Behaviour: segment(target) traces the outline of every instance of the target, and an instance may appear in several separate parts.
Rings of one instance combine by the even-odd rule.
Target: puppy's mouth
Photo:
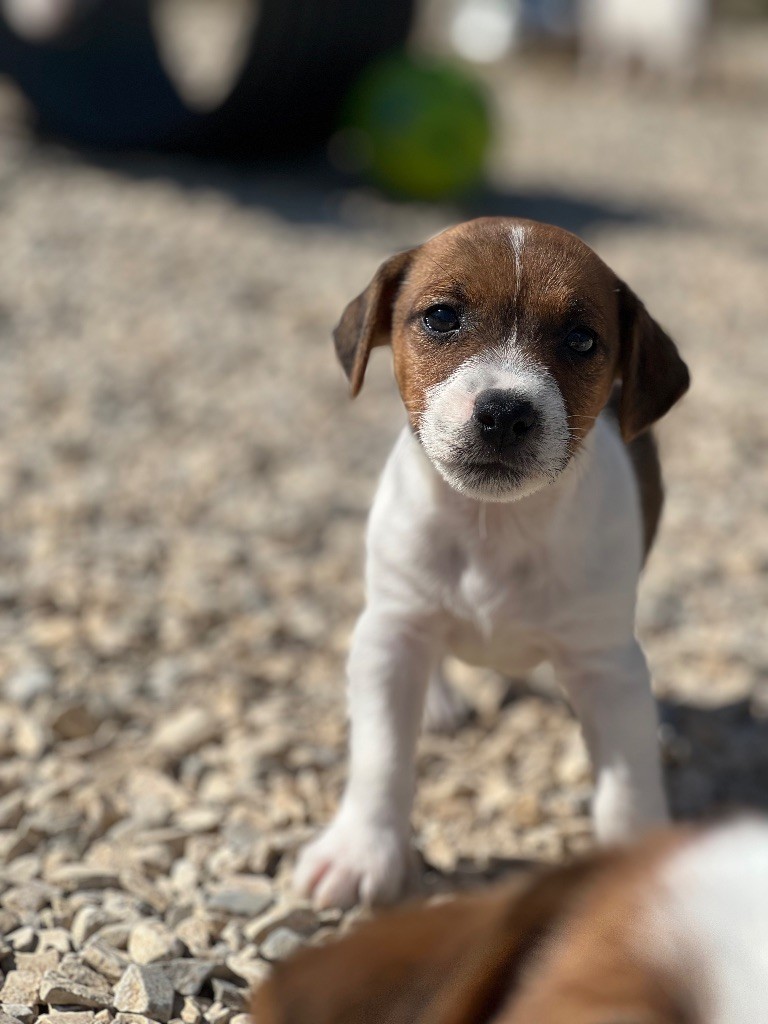
[[[432,459],[437,469],[448,483],[461,493],[484,500],[499,501],[509,501],[527,495],[554,481],[566,466],[570,458],[565,453],[557,460],[541,458],[533,444],[522,451],[518,450],[513,454],[492,456],[454,448],[449,458]]]

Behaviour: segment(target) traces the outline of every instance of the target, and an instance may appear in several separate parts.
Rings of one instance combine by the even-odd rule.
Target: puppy
[[[446,652],[513,677],[549,660],[581,722],[596,775],[594,818],[599,839],[612,840],[665,818],[654,707],[646,663],[634,634],[636,582],[658,521],[662,490],[653,441],[645,432],[688,388],[689,374],[674,345],[631,290],[581,240],[563,230],[524,219],[486,218],[464,223],[384,262],[367,289],[347,307],[335,332],[336,351],[357,395],[373,346],[392,344],[395,372],[408,419],[385,468],[372,509],[367,540],[367,604],[354,632],[348,668],[352,752],[348,782],[336,820],[299,858],[297,888],[323,905],[395,901],[413,873],[409,818],[415,789],[414,755],[428,681],[439,702],[447,693],[440,662]],[[617,381],[622,383],[614,417],[607,407]]]
[[[302,953],[279,967],[254,998],[254,1024],[484,1024],[766,1024],[768,1017],[765,989],[768,954],[768,823],[759,819],[744,819],[709,828],[667,831],[625,850],[607,851],[574,865],[543,870],[526,881],[446,903],[397,911],[361,927],[342,940]]]

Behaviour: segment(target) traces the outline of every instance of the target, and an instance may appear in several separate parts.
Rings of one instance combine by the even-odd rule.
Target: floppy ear
[[[629,287],[620,280],[619,285],[621,353],[620,366],[622,385],[619,419],[624,441],[630,441],[664,415],[685,393],[689,385],[689,372],[673,341],[650,315],[643,304]]]
[[[481,1024],[491,1019],[514,986],[530,955],[610,855],[604,854],[570,866],[537,872],[531,879],[436,905],[420,905],[390,913],[325,946],[304,951],[276,967],[272,976],[255,994],[252,1010],[255,1024]]]
[[[370,352],[374,346],[389,344],[392,324],[392,307],[399,287],[415,250],[409,250],[393,256],[383,263],[366,289],[348,305],[333,332],[336,353],[350,383],[352,397],[356,396],[361,388]]]

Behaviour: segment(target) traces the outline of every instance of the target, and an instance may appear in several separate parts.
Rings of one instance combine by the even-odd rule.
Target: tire
[[[162,64],[153,32],[149,0],[98,0],[67,33],[43,44],[28,43],[13,34],[0,18],[0,72],[11,75],[34,107],[41,129],[82,145],[105,148],[161,148],[217,156],[281,156],[311,151],[328,138],[350,86],[370,61],[405,42],[410,26],[414,0],[262,0],[243,67],[228,95],[215,109],[201,113],[188,109]]]

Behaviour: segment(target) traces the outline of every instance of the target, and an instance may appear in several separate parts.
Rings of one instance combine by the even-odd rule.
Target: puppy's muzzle
[[[473,421],[478,440],[495,454],[502,457],[514,455],[524,441],[535,429],[539,421],[539,415],[531,402],[509,390],[497,389],[490,389],[481,393],[476,399],[473,412]]]

